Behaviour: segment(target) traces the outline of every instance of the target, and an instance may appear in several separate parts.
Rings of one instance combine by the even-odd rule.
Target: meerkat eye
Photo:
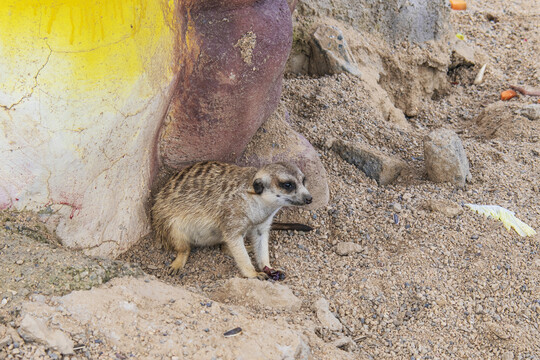
[[[279,186],[288,191],[291,191],[295,189],[296,188],[296,184],[292,182],[282,182]]]

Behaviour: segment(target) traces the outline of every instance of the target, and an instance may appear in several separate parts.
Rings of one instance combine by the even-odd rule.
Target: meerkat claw
[[[180,274],[180,270],[182,269],[171,267],[169,267],[167,273],[170,276],[177,276]]]

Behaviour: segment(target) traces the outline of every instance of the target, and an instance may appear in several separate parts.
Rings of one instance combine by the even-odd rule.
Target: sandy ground
[[[418,116],[409,120],[412,131],[406,132],[376,118],[365,88],[353,76],[345,75],[317,78],[286,75],[282,99],[289,110],[292,126],[315,146],[328,172],[331,200],[327,207],[315,211],[285,210],[277,219],[310,224],[316,230],[310,233],[274,232],[271,239],[271,253],[274,264],[286,270],[288,277],[283,281],[303,303],[291,322],[299,325],[318,322],[311,306],[320,297],[327,298],[332,310],[344,326],[343,332],[319,331],[320,339],[330,342],[346,334],[355,341],[351,356],[358,359],[540,359],[540,235],[521,237],[493,219],[487,219],[464,208],[460,215],[452,217],[427,209],[426,202],[431,199],[444,199],[458,205],[466,203],[499,205],[515,212],[516,216],[540,232],[540,122],[515,115],[514,111],[537,102],[538,97],[520,96],[504,104],[495,122],[479,125],[474,121],[484,108],[498,101],[501,92],[513,83],[540,88],[540,3],[529,0],[507,2],[478,0],[469,2],[469,11],[451,13],[455,31],[464,35],[467,42],[487,56],[488,68],[482,85],[471,85],[480,66],[462,67],[450,73],[451,86],[448,93],[435,99],[424,99]],[[138,264],[144,271],[170,284],[183,286],[190,291],[208,296],[227,279],[239,275],[232,259],[222,254],[218,248],[197,249],[191,253],[183,275],[171,278],[165,273],[172,256],[155,247],[151,239],[145,239],[120,258]],[[460,135],[470,162],[473,179],[462,190],[447,184],[436,184],[427,180],[423,159],[423,136],[439,127],[451,128]],[[330,138],[361,141],[405,162],[408,168],[393,185],[381,187],[326,147]],[[346,240],[361,245],[364,251],[348,256],[335,254],[335,245]],[[272,310],[262,309],[259,313],[270,318],[276,315]]]
[[[523,238],[503,227],[501,223],[475,214],[464,207],[462,214],[453,218],[427,209],[426,202],[431,199],[445,199],[459,205],[466,203],[499,205],[515,212],[519,219],[540,230],[540,124],[507,111],[501,120],[479,127],[474,120],[487,105],[497,102],[501,92],[511,84],[540,85],[539,8],[535,2],[474,1],[466,12],[452,12],[452,20],[456,32],[465,35],[465,41],[487,56],[488,68],[482,85],[471,85],[481,65],[459,68],[450,73],[451,86],[449,93],[437,99],[424,99],[419,115],[409,120],[414,130],[405,132],[376,120],[365,89],[350,75],[316,78],[287,76],[282,98],[290,112],[292,125],[317,148],[328,172],[332,200],[326,208],[315,211],[285,211],[279,218],[307,223],[317,230],[311,233],[276,233],[271,237],[274,263],[286,269],[289,277],[284,281],[303,302],[300,317],[314,318],[311,303],[320,296],[325,297],[345,327],[344,333],[356,341],[355,358],[473,358],[540,359],[540,271],[539,236]],[[162,267],[171,260],[148,243],[142,243],[124,258],[141,262],[144,269],[168,282],[207,292],[237,271],[232,260],[214,248],[197,250],[190,256],[185,273],[180,278],[168,278]],[[423,136],[438,127],[453,129],[460,135],[469,158],[473,180],[463,189],[427,181],[423,160]],[[362,141],[406,162],[407,169],[394,185],[381,187],[325,146],[331,137]],[[342,257],[333,252],[336,244],[345,241],[356,242],[364,248],[363,253]],[[533,97],[521,96],[505,104],[513,110],[538,101]],[[326,333],[321,336],[327,340],[335,339],[339,334]]]

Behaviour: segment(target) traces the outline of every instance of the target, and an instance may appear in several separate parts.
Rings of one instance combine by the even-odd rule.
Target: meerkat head
[[[272,203],[279,206],[289,206],[293,205],[298,206],[309,204],[312,202],[312,196],[304,185],[306,180],[304,175],[296,165],[283,163],[274,163],[262,167],[255,175],[253,182],[253,190],[264,201],[268,203]]]

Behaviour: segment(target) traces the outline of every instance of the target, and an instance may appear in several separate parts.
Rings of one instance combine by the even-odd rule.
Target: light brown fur
[[[248,277],[268,278],[266,273],[256,271],[250,259],[244,243],[244,238],[248,237],[251,241],[259,270],[269,267],[268,242],[269,232],[273,217],[282,206],[301,205],[310,203],[312,198],[303,183],[305,179],[301,171],[294,165],[279,163],[267,165],[259,169],[251,167],[240,167],[230,164],[215,162],[202,162],[184,169],[170,179],[157,195],[152,210],[152,223],[156,237],[167,249],[175,251],[178,255],[171,265],[171,272],[176,273],[184,267],[192,246],[207,246],[221,244],[229,254],[233,256],[243,276]]]

